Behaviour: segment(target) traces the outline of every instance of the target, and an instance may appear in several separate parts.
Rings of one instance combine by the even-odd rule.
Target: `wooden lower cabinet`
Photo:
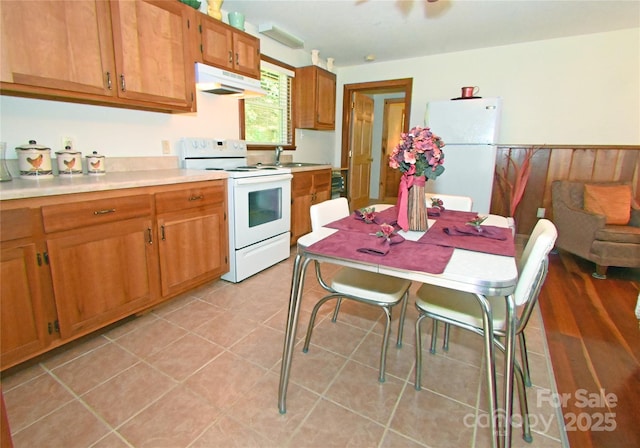
[[[320,169],[322,170],[301,171],[293,173],[292,185],[291,214],[291,246],[297,242],[298,238],[311,231],[310,209],[311,205],[330,199],[331,195],[331,169]]]
[[[33,214],[29,208],[19,208],[0,213],[1,260],[0,268],[0,366],[15,364],[32,354],[43,350],[58,336],[55,330],[56,315],[50,283],[49,271],[45,263],[44,241],[39,241],[34,231]]]
[[[157,273],[155,268],[157,257],[153,244],[151,216],[147,218],[127,220],[64,233],[47,239],[47,246],[55,296],[61,338],[69,338],[83,334],[120,319],[139,310],[152,302],[157,293]]]
[[[159,214],[157,221],[159,240],[161,291],[162,297],[169,297],[185,291],[196,285],[220,276],[229,271],[228,244],[228,232],[226,216],[226,184],[219,184],[211,187],[198,187],[163,193],[156,195],[156,207]]]
[[[31,354],[42,351],[58,336],[55,330],[55,313],[52,296],[44,290],[47,284],[46,266],[43,266],[42,251],[37,250],[35,242],[2,242],[0,272],[0,322],[1,352],[0,365],[12,365],[26,358]]]
[[[228,271],[228,235],[226,217],[226,180],[215,180],[162,186],[24,199],[0,202],[1,247],[0,280],[0,370],[6,369],[79,337],[131,315],[144,311],[187,290],[219,277]],[[183,199],[185,204],[177,205]]]

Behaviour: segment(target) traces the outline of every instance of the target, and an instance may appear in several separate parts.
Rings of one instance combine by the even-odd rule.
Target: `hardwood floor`
[[[539,300],[559,394],[557,402],[564,397],[562,408],[570,447],[599,448],[640,446],[640,327],[634,312],[640,286],[640,269],[609,268],[607,280],[598,280],[590,277],[595,265],[568,253],[561,251],[550,256],[550,270]]]

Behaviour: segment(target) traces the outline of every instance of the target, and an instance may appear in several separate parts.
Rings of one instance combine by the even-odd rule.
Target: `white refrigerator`
[[[473,199],[473,210],[481,214],[489,214],[492,193],[496,156],[496,145],[498,141],[502,103],[501,98],[479,98],[428,102],[425,119],[425,125],[431,128],[432,132],[442,138],[445,144],[443,149],[445,156],[444,173],[435,180],[428,180],[426,187],[427,192],[469,196]]]

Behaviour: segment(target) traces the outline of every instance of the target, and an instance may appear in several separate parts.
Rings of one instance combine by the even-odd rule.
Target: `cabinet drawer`
[[[20,209],[4,210],[0,211],[0,241],[8,241],[28,237],[32,235],[33,231],[31,223],[31,209],[25,208],[18,208]]]
[[[50,233],[65,230],[96,225],[151,215],[151,195],[136,195],[138,196],[122,197],[46,206],[42,207],[42,213],[45,232]]]
[[[201,187],[194,187],[182,190],[172,191],[159,193],[155,195],[156,207],[157,214],[217,204],[225,201],[225,189],[223,181],[213,185],[209,185]]]
[[[330,169],[325,171],[320,171],[315,173],[313,181],[316,191],[330,189],[331,181],[331,173]]]
[[[302,194],[307,194],[311,193],[313,186],[313,176],[311,172],[303,172],[301,173],[294,173],[292,180],[292,193],[294,196]]]

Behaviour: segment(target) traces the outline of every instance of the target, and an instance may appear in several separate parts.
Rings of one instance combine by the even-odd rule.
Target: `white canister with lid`
[[[103,175],[106,173],[105,166],[105,156],[101,155],[96,151],[93,151],[92,154],[86,156],[87,160],[87,171],[89,175]]]
[[[16,147],[19,163],[20,177],[27,179],[35,179],[52,178],[53,176],[51,161],[50,148],[40,145],[34,140],[30,140],[28,144],[23,145]]]
[[[60,176],[75,176],[83,174],[82,167],[82,156],[81,152],[72,150],[70,146],[66,146],[63,151],[57,151],[56,154],[58,170]]]

